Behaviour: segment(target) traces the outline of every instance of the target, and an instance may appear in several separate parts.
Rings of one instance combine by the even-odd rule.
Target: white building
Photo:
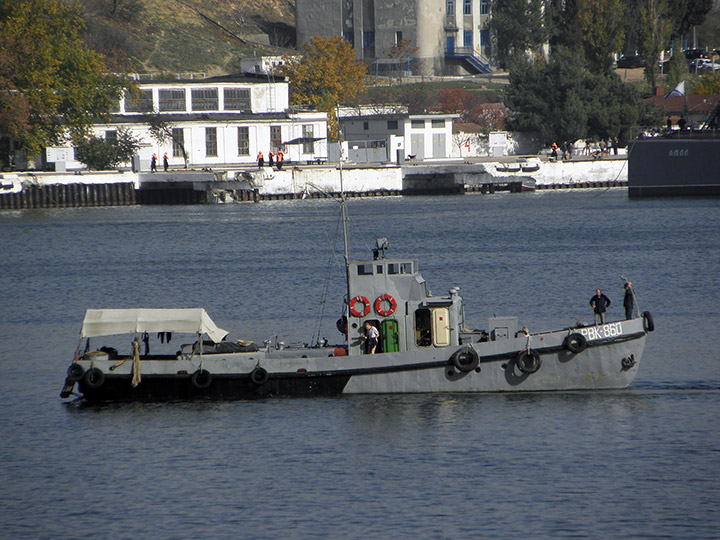
[[[357,162],[401,162],[409,159],[420,161],[449,159],[452,155],[452,131],[453,121],[459,115],[449,114],[409,114],[406,106],[360,106],[360,107],[340,107],[337,114],[343,137],[348,146],[348,159]]]
[[[327,114],[319,111],[293,110],[289,107],[288,82],[283,78],[269,78],[264,75],[244,74],[185,80],[139,81],[136,94],[127,93],[121,100],[109,123],[96,125],[92,128],[96,136],[114,137],[118,128],[129,128],[134,136],[142,140],[139,156],[141,169],[148,169],[153,153],[158,156],[158,168],[162,163],[162,156],[167,153],[170,166],[184,166],[183,148],[187,156],[187,167],[220,167],[255,163],[259,152],[263,153],[266,160],[269,151],[285,150],[285,161],[305,161],[327,156]],[[160,114],[171,130],[171,140],[161,143],[151,137],[147,115]],[[68,169],[83,168],[79,162],[70,161],[65,164]]]

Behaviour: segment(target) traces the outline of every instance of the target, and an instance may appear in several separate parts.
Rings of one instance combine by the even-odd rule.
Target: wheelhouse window
[[[357,267],[357,271],[359,276],[369,275],[373,275],[373,265],[371,264],[358,264]]]
[[[159,92],[159,111],[186,111],[185,89],[161,89]]]
[[[250,89],[234,88],[224,88],[224,110],[251,111]]]
[[[213,128],[205,128],[206,155],[206,157],[217,157],[217,128],[211,127]]]
[[[151,90],[139,90],[135,92],[126,91],[125,96],[125,112],[153,112],[153,99]]]
[[[198,89],[192,89],[191,91],[192,111],[198,111],[212,110],[214,111],[218,110],[218,92],[217,88],[202,88]]]
[[[238,155],[242,156],[245,155],[249,155],[249,128],[245,126],[246,127],[238,127]]]

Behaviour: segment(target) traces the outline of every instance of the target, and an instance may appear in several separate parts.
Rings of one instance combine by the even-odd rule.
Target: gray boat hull
[[[372,355],[333,356],[337,349],[333,347],[268,349],[249,353],[212,354],[170,359],[144,359],[140,361],[141,381],[136,387],[131,386],[132,362],[123,363],[98,355],[76,361],[83,373],[74,380],[66,379],[66,388],[78,382],[81,394],[88,401],[160,401],[176,399],[255,399],[275,396],[296,397],[331,396],[346,394],[504,392],[617,389],[626,388],[633,380],[640,366],[647,333],[647,319],[640,317],[627,321],[621,321],[593,327],[575,328],[489,341],[463,341],[463,345]],[[475,363],[459,368],[453,357],[460,351],[474,351]],[[537,355],[538,363],[528,372],[520,357],[529,350]],[[574,353],[568,346],[568,336],[583,335],[580,351]],[[103,373],[98,379],[87,376],[92,369]]]

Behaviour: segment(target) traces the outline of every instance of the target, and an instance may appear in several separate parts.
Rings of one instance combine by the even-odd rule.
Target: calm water
[[[132,404],[91,407],[63,403],[58,396],[86,307],[202,307],[234,337],[263,341],[277,331],[288,341],[309,340],[315,332],[335,342],[342,298],[341,247],[336,241],[338,205],[330,200],[211,206],[73,209],[0,213],[0,487],[0,530],[3,538],[269,538],[720,538],[720,360],[716,336],[720,323],[720,200],[629,200],[623,190],[567,193],[351,200],[354,256],[364,256],[376,237],[388,236],[391,255],[418,258],[424,276],[437,295],[459,285],[470,324],[483,329],[491,315],[518,315],[521,323],[537,331],[592,320],[588,300],[598,286],[612,299],[611,318],[621,317],[623,275],[633,281],[641,309],[652,311],[657,329],[649,338],[639,376],[629,389],[615,392],[484,395],[357,396],[332,399],[213,403]]]

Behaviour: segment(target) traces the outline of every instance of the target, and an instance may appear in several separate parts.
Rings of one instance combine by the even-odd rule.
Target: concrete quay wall
[[[343,166],[342,173],[338,165],[289,167],[279,171],[268,167],[262,168],[195,171],[173,170],[155,173],[115,172],[82,173],[0,173],[0,209],[119,205],[134,204],[192,204],[221,201],[328,197],[343,190],[350,196],[379,196],[421,193],[461,193],[467,191],[493,192],[497,190],[520,191],[514,187],[533,185],[540,189],[549,188],[596,187],[606,185],[627,185],[626,159],[590,159],[555,162],[532,157],[522,160],[428,163],[403,165]]]

